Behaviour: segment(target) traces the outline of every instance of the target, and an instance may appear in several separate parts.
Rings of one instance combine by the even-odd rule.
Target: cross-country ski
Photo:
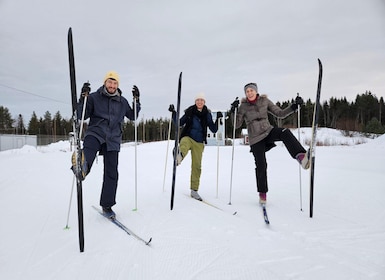
[[[75,65],[73,43],[72,29],[69,27],[68,34],[68,55],[69,59],[70,81],[71,96],[72,110],[73,134],[73,138],[75,146],[75,150],[72,157],[75,162],[73,166],[76,179],[77,201],[78,225],[79,238],[79,242],[80,252],[84,252],[84,233],[83,210],[82,183],[81,172],[82,174],[81,160],[82,162],[81,138],[80,140],[81,128],[80,130],[81,125],[77,117],[78,116],[77,107],[77,97],[76,82]]]
[[[174,145],[173,156],[173,166],[172,179],[171,194],[170,209],[173,210],[174,204],[174,199],[175,189],[176,179],[177,163],[179,151],[179,130],[180,124],[179,126],[180,106],[181,99],[182,81],[182,71],[179,76],[178,82],[177,99],[177,106],[176,111],[173,112],[172,111],[173,115],[172,118],[174,118],[174,112],[175,112],[175,120],[177,121],[174,121],[175,131],[174,139],[175,139]]]
[[[310,208],[309,206],[310,211],[309,215],[312,219],[313,216],[314,200],[314,189],[315,167],[315,153],[317,142],[317,132],[319,119],[320,109],[320,100],[322,80],[323,71],[323,67],[319,58],[318,60],[319,70],[317,90],[316,98],[314,108],[312,127],[312,134],[310,146],[309,150],[310,164]]]
[[[146,245],[150,245],[150,242],[152,241],[152,237],[147,240],[144,239],[135,233],[121,222],[115,217],[108,217],[98,208],[94,206],[92,206],[97,212],[105,218],[110,221],[125,232],[129,235],[142,242]]]

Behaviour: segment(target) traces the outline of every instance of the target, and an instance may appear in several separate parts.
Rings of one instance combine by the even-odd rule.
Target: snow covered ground
[[[85,252],[79,253],[75,192],[73,197],[69,220],[69,228],[65,230],[73,177],[69,169],[71,153],[68,141],[36,148],[26,146],[21,149],[0,152],[1,181],[0,186],[1,223],[0,232],[0,279],[238,279],[350,279],[385,279],[385,135],[373,140],[357,136],[345,137],[337,130],[320,129],[318,133],[325,146],[317,146],[316,155],[314,217],[309,219],[309,171],[301,171],[302,185],[300,189],[298,165],[280,143],[267,154],[268,160],[269,191],[267,208],[271,224],[266,226],[258,202],[254,173],[254,162],[247,146],[237,144],[235,148],[232,192],[230,197],[231,146],[223,147],[205,146],[200,192],[204,199],[220,207],[222,211],[189,198],[190,156],[178,168],[174,209],[170,211],[171,174],[172,168],[171,150],[174,142],[170,142],[165,185],[163,189],[167,141],[137,145],[138,165],[137,205],[135,205],[134,163],[135,147],[131,144],[123,145],[120,157],[120,178],[115,211],[121,221],[143,238],[153,237],[151,246],[147,246],[128,235],[97,213],[91,205],[98,206],[102,176],[102,160],[94,165],[91,173],[83,183],[85,239]],[[304,143],[309,136],[309,129],[304,129],[301,138]],[[217,174],[218,150],[219,154],[219,170]]]

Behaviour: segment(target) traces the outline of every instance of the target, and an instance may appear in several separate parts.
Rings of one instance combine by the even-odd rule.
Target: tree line
[[[345,98],[331,98],[320,105],[319,127],[325,127],[338,129],[348,131],[356,131],[366,133],[372,133],[381,134],[385,133],[385,118],[384,114],[385,108],[383,96],[379,99],[369,91],[362,94],[358,94],[354,102],[350,102]],[[0,106],[0,134],[23,134],[36,135],[48,138],[48,142],[67,138],[72,129],[72,120],[63,118],[59,111],[54,115],[47,111],[44,116],[39,118],[34,111],[31,118],[27,124],[20,113],[16,119],[13,119],[8,109],[4,106]],[[156,119],[152,118],[147,120],[141,119],[137,120],[137,140],[144,142],[166,140],[169,136],[174,139],[174,126],[170,124],[170,118],[164,118]],[[301,107],[299,116],[302,127],[308,127],[312,125],[312,121],[314,108],[314,104],[310,99],[305,101],[304,105]],[[298,123],[298,114],[296,113],[280,121],[273,116],[269,116],[270,122],[274,125],[291,128],[297,127]],[[133,141],[135,138],[135,123],[127,120],[123,125],[123,141]],[[232,124],[229,117],[225,121],[226,138],[232,138]],[[288,101],[275,103],[280,107],[284,108],[294,101],[289,99]],[[241,129],[246,127],[244,123],[242,128],[236,130],[237,138],[241,133]]]

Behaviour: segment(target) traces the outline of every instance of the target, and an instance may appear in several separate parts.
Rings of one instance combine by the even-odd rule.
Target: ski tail
[[[98,208],[94,206],[92,206],[98,213],[117,226],[129,235],[144,243],[146,245],[150,245],[151,241],[152,241],[152,237],[147,240],[144,239],[135,233],[121,222],[115,217],[111,218],[107,216]]]
[[[179,76],[178,86],[177,101],[176,121],[175,124],[175,137],[174,156],[172,182],[171,196],[170,209],[173,210],[174,202],[175,187],[176,177],[177,157],[179,150],[179,131],[180,123],[179,119],[180,115],[180,104],[181,96],[182,76],[182,71]]]
[[[318,58],[319,70],[317,92],[313,116],[312,133],[312,137],[310,147],[310,155],[311,159],[310,174],[310,218],[314,217],[313,216],[313,212],[314,192],[314,180],[315,158],[316,137],[318,125],[319,120],[320,104],[321,86],[322,82],[323,68],[321,61]]]
[[[265,223],[268,225],[270,224],[270,222],[267,214],[266,205],[265,203],[261,203],[260,205],[261,205],[263,213]]]
[[[79,170],[81,165],[81,154],[79,132],[80,132],[79,123],[77,119],[77,101],[76,82],[75,67],[73,45],[72,28],[69,28],[68,33],[68,48],[69,64],[70,80],[71,88],[72,110],[73,125],[74,135],[74,139],[76,146],[76,169]],[[83,211],[82,184],[82,179],[77,176],[76,175],[77,192],[78,214],[79,241],[80,252],[84,252],[84,234]]]

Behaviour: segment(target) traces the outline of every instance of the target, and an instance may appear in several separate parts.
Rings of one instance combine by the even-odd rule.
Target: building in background
[[[249,145],[249,140],[248,131],[245,127],[243,130],[242,128],[241,135],[242,133],[243,143],[245,145]]]
[[[217,146],[215,145],[224,146],[225,144],[225,123],[226,111],[213,111],[211,112],[213,120],[216,120],[217,112],[221,112],[223,116],[223,117],[218,120],[218,130],[216,133],[212,133],[208,128],[207,135],[207,145],[210,146]]]

